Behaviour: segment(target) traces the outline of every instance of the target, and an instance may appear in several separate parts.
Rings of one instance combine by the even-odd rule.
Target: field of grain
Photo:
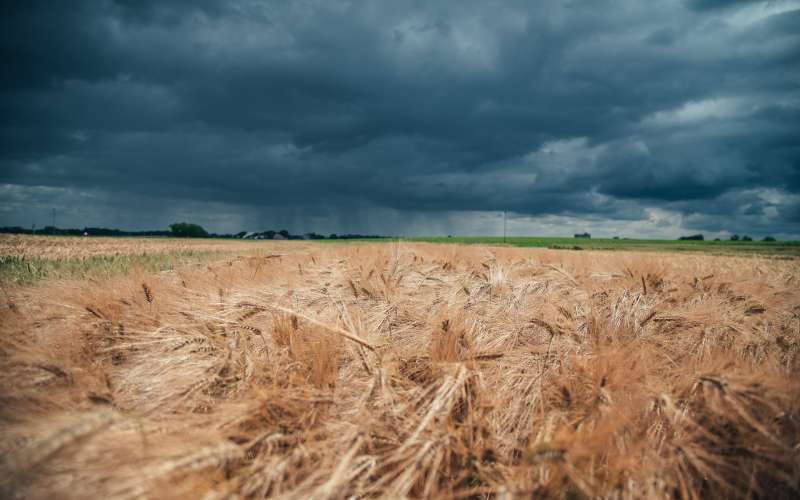
[[[0,235],[0,282],[19,284],[31,284],[44,279],[106,278],[133,272],[155,272],[173,269],[184,265],[217,259],[226,256],[250,252],[269,251],[269,247],[281,243],[246,240],[214,239],[134,238],[88,237],[63,237],[16,235]]]
[[[228,248],[217,258],[156,271],[135,267],[106,278],[53,277],[28,285],[4,279],[0,299],[0,496],[14,498],[533,498],[796,498],[800,493],[800,271],[796,260],[686,254],[552,250],[401,242],[340,245],[287,242]],[[46,260],[51,248],[22,249]]]

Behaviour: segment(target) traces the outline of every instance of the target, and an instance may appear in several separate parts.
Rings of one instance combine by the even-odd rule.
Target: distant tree
[[[740,239],[743,241],[753,241],[753,239],[749,236],[745,235]]]
[[[195,224],[182,222],[172,224],[169,226],[173,236],[178,237],[208,237],[207,231],[202,226]]]
[[[338,237],[339,236],[335,233],[331,233],[328,238],[331,239],[337,239]]]
[[[775,242],[776,240],[774,237],[770,236],[766,236],[761,240],[764,242]]]
[[[590,233],[586,232],[585,233],[581,233],[577,234],[574,235],[575,238],[587,238],[587,239],[591,238],[591,237]]]
[[[7,234],[30,234],[34,231],[31,229],[29,229],[18,226],[12,226],[10,227],[0,227],[0,233]]]
[[[721,241],[720,238],[715,238],[714,241],[716,242],[717,241]]]
[[[738,234],[735,234],[730,237],[730,241],[739,241],[740,238]]]
[[[684,236],[679,237],[679,240],[686,240],[701,241],[705,240],[703,234],[694,234],[696,235]]]
[[[290,234],[287,230],[283,229],[277,232],[281,235],[285,238],[288,239],[290,235]]]

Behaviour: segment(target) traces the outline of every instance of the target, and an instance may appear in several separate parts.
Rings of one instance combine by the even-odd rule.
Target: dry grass
[[[800,296],[796,261],[690,255],[583,252],[411,244],[328,246],[303,244],[300,251],[255,255],[159,274],[137,273],[103,282],[71,281],[32,287],[5,286],[0,301],[0,495],[30,498],[251,498],[437,497],[790,498],[800,495]]]

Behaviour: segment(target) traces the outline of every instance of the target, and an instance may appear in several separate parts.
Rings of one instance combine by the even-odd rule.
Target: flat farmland
[[[489,245],[502,245],[522,247],[585,250],[622,250],[656,252],[703,253],[714,255],[759,255],[791,258],[800,256],[800,241],[721,241],[707,240],[703,241],[689,240],[661,240],[614,238],[578,238],[556,237],[472,237],[456,236],[454,237],[436,237],[410,238],[409,241],[422,241],[426,242]]]
[[[433,498],[668,498],[797,497],[800,491],[800,267],[796,259],[751,255],[711,255],[693,252],[593,251],[416,242],[359,242],[351,244],[218,240],[4,237],[0,241],[3,263],[0,332],[0,496],[27,498]]]

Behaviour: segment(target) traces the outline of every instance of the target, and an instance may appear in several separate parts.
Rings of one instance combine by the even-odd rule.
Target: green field
[[[621,250],[687,252],[699,252],[724,255],[744,255],[748,254],[786,256],[800,256],[800,241],[790,241],[763,242],[757,241],[716,241],[621,239],[550,237],[509,237],[504,240],[502,237],[415,237],[402,240],[441,243],[499,245],[578,250]]]

